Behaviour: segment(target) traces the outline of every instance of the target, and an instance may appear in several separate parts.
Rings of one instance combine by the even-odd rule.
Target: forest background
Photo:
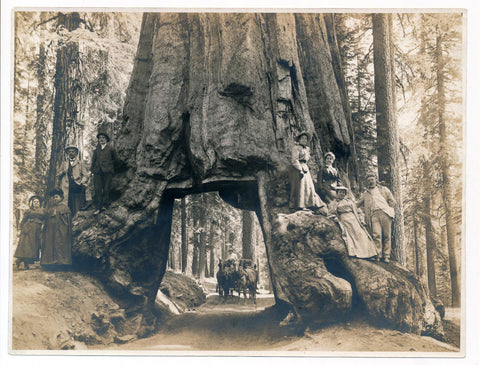
[[[415,21],[401,16],[394,16],[396,52],[398,117],[402,143],[402,166],[407,252],[407,265],[411,271],[428,276],[428,268],[419,268],[418,254],[427,256],[427,241],[434,240],[433,259],[437,296],[447,303],[451,303],[451,294],[442,192],[442,179],[436,172],[435,164],[441,163],[439,159],[437,126],[433,117],[437,110],[428,108],[428,97],[433,98],[435,93],[434,76],[435,67],[422,68],[425,64],[434,64],[434,44],[421,37],[434,35],[431,31],[420,32],[413,30]],[[94,64],[83,63],[88,87],[99,86],[108,100],[97,107],[88,110],[94,114],[87,117],[91,122],[85,124],[84,137],[84,149],[91,152],[93,132],[99,120],[106,120],[114,125],[121,112],[122,103],[128,80],[125,70],[132,66],[140,20],[137,24],[128,17],[118,21],[117,34],[102,34],[102,26],[98,27],[98,32],[83,28],[75,35],[45,29],[33,32],[26,43],[20,46],[15,68],[16,87],[14,97],[18,100],[13,125],[14,144],[12,157],[13,161],[14,209],[23,210],[29,194],[40,191],[45,184],[33,168],[38,160],[37,145],[39,124],[36,113],[38,88],[38,46],[43,32],[50,32],[46,38],[51,40],[54,47],[64,36],[76,38],[85,42],[85,47],[95,49],[99,38],[107,39],[108,52],[118,52],[132,57],[115,57],[105,69],[101,70]],[[371,52],[371,33],[368,15],[345,14],[339,16],[339,28],[352,112],[356,126],[362,129],[357,145],[363,167],[375,166],[374,145],[374,119],[373,60]],[[463,114],[461,86],[462,82],[461,68],[463,56],[457,34],[449,34],[450,40],[458,38],[445,46],[453,47],[447,52],[453,62],[446,72],[450,83],[447,112],[449,116],[451,140],[449,144],[455,190],[453,198],[458,240],[461,241],[462,189],[463,131],[461,127]],[[45,91],[52,96],[54,49],[46,57],[46,74],[50,79]],[[238,231],[241,224],[241,213],[228,212]],[[85,94],[85,103],[96,103],[92,95],[99,94],[99,89],[91,89],[92,94]],[[41,134],[48,153],[48,121],[47,128]],[[5,143],[2,143],[2,159],[5,154]],[[428,238],[427,225],[432,236]],[[2,117],[2,134],[5,121]],[[46,121],[51,120],[51,116],[45,116]],[[430,198],[430,209],[426,206]],[[461,32],[457,25],[454,29]],[[425,94],[427,98],[418,97]]]
[[[60,160],[64,160],[63,147],[52,148],[60,133],[66,133],[66,145],[76,145],[88,167],[99,127],[109,132],[113,145],[122,122],[123,106],[135,55],[141,23],[141,13],[67,12],[17,12],[15,18],[13,186],[13,238],[15,243],[22,215],[32,194],[46,196],[47,191],[56,186],[55,173]],[[398,13],[389,16],[392,23],[394,73],[400,148],[399,174],[403,192],[405,265],[427,284],[431,294],[447,305],[459,306],[459,289],[452,286],[452,280],[459,276],[458,268],[461,257],[463,173],[463,104],[462,81],[463,21],[461,13]],[[260,230],[253,213],[234,209],[220,199],[217,193],[189,196],[176,202],[172,227],[172,242],[168,264],[171,269],[197,278],[214,277],[218,258],[226,259],[233,251],[239,257],[253,259],[261,269],[268,268]],[[363,187],[366,172],[377,169],[379,149],[377,134],[373,19],[371,14],[337,13],[333,19],[340,47],[352,116],[359,170],[358,183]],[[269,288],[268,271],[261,270],[261,285]],[[94,184],[90,181],[87,191],[87,200],[91,200]],[[63,114],[67,116],[65,129],[58,127]]]

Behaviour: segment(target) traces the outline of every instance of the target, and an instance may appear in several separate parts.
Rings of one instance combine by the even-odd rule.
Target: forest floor
[[[37,267],[32,270],[14,270],[12,296],[12,350],[85,350],[97,352],[107,350],[122,353],[129,351],[133,354],[187,351],[234,351],[239,354],[244,351],[266,351],[271,354],[276,354],[280,351],[288,351],[290,355],[332,352],[459,352],[460,324],[459,311],[447,309],[445,325],[447,343],[438,341],[432,338],[372,327],[366,319],[358,318],[346,324],[329,325],[299,334],[290,328],[279,326],[279,316],[270,308],[274,303],[273,295],[259,295],[256,307],[251,300],[235,297],[226,300],[210,293],[205,304],[181,314],[170,317],[153,336],[142,339],[129,339],[126,344],[92,342],[87,345],[83,340],[90,335],[88,324],[93,313],[100,316],[120,310],[94,278],[79,273],[69,272],[47,272]]]

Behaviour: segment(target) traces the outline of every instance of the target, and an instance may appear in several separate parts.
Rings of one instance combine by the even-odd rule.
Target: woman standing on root
[[[289,207],[292,210],[307,210],[305,209],[317,210],[321,208],[326,209],[326,205],[325,204],[316,193],[312,178],[309,170],[308,163],[310,156],[310,149],[308,145],[310,138],[309,133],[304,131],[297,135],[296,139],[297,143],[292,149],[291,164],[289,171],[290,192]]]
[[[20,230],[21,230],[19,242],[14,256],[17,258],[16,263],[16,267],[18,268],[23,261],[25,269],[29,269],[29,265],[30,265],[39,260],[39,251],[41,246],[42,230],[42,226],[44,218],[44,210],[41,206],[42,200],[40,196],[35,195],[29,198],[29,210],[25,212],[24,217],[20,225]]]
[[[342,186],[337,186],[336,191],[336,200],[331,203],[329,207],[329,213],[333,214],[340,226],[342,232],[342,236],[346,244],[348,255],[351,256],[361,258],[373,258],[377,256],[377,251],[373,240],[361,223],[357,213],[357,208],[354,202],[344,197],[347,195],[347,188]]]
[[[321,170],[318,175],[318,182],[320,186],[320,190],[319,188],[321,198],[325,200],[328,203],[334,201],[336,196],[336,190],[337,185],[341,185],[340,177],[337,168],[333,167],[333,163],[335,160],[335,155],[331,152],[327,152],[324,156],[325,162],[325,166]]]
[[[72,229],[71,214],[70,210],[63,201],[63,191],[60,189],[53,189],[50,193],[51,198],[47,208],[44,232],[44,245],[42,250],[41,265],[47,268],[60,268],[64,266],[72,264],[71,254],[72,246]]]

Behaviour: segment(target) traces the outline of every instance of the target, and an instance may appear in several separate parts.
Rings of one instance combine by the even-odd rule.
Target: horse
[[[219,269],[216,273],[219,296],[223,296],[226,298],[231,294],[233,297],[233,289],[237,288],[238,273],[236,269],[236,263],[232,260],[228,260],[224,261],[220,259],[218,265]]]
[[[258,272],[255,267],[248,266],[248,262],[244,261],[239,265],[238,271],[237,269],[238,275],[237,284],[240,297],[240,292],[243,292],[244,296],[244,300],[246,297],[247,290],[250,298],[253,299],[254,304],[256,304],[256,297],[258,277]]]

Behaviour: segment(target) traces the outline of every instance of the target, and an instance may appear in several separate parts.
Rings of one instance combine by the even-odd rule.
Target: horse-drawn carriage
[[[258,277],[258,272],[255,265],[253,265],[252,260],[244,259],[238,261],[233,259],[221,260],[220,258],[218,265],[219,269],[217,273],[217,287],[219,296],[224,296],[226,299],[229,295],[233,296],[234,290],[238,292],[238,297],[243,292],[245,299],[248,291],[250,297],[256,304],[256,297]]]

